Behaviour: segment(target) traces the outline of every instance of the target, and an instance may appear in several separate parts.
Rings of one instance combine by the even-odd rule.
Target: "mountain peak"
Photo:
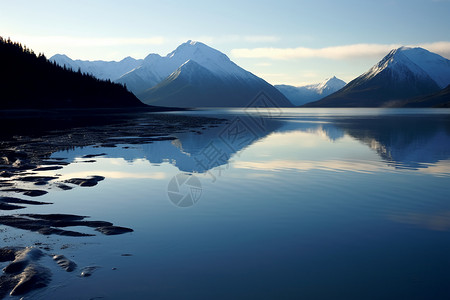
[[[192,59],[193,54],[194,55],[214,55],[218,56],[221,55],[225,56],[224,54],[219,51],[208,46],[207,45],[197,41],[188,40],[187,42],[181,44],[173,51],[168,54],[167,57],[171,58],[177,56],[189,57]]]
[[[320,95],[325,94],[330,94],[340,89],[346,85],[346,84],[343,80],[339,79],[335,76],[333,76],[333,77],[325,79],[324,81],[320,83],[315,85],[311,85],[311,88],[315,89]]]
[[[325,80],[319,83],[296,87],[287,85],[279,85],[275,86],[278,90],[284,94],[294,105],[302,105],[314,101],[318,100],[331,94],[343,88],[346,84],[345,82],[335,76],[325,79]]]
[[[335,76],[334,76],[326,79],[325,79],[324,83],[330,84],[331,83],[339,82],[340,83],[344,82],[345,85],[345,82]]]
[[[148,55],[143,59],[146,61],[154,59],[158,59],[162,57],[158,54],[152,53]]]
[[[336,107],[369,107],[392,106],[398,105],[399,101],[403,101],[410,98],[419,97],[438,91],[450,84],[450,60],[420,47],[401,47],[396,49],[391,50],[384,58],[365,73],[353,80],[342,89],[319,101],[307,105],[309,106]]]
[[[399,77],[404,77],[405,70],[409,70],[417,76],[424,77],[431,77],[439,87],[444,88],[450,83],[450,60],[447,59],[435,53],[433,53],[423,48],[417,47],[408,47],[404,46],[393,50],[381,60],[378,64],[373,67],[366,73],[369,79],[375,76],[385,69],[389,69],[397,73]]]
[[[198,44],[196,43],[200,43],[197,41],[189,40],[185,43],[183,44],[187,44],[192,45],[192,46]],[[202,44],[201,42],[200,44]]]

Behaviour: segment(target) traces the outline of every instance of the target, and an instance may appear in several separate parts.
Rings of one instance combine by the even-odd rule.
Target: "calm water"
[[[205,129],[200,132],[175,133],[176,140],[159,141],[148,144],[122,144],[115,148],[90,146],[52,153],[52,158],[62,158],[71,163],[60,170],[40,172],[47,175],[58,173],[64,178],[101,175],[107,178],[94,187],[61,191],[55,188],[37,200],[55,203],[50,206],[29,207],[20,213],[67,213],[85,215],[133,228],[135,232],[122,235],[75,238],[54,236],[47,237],[7,227],[3,233],[5,245],[47,242],[57,252],[72,258],[80,266],[101,266],[90,278],[83,278],[53,268],[54,277],[50,287],[32,293],[29,299],[101,299],[278,299],[450,299],[450,110],[411,110],[347,109],[343,110],[303,109],[265,111],[195,111],[183,114],[221,117],[229,121]],[[93,163],[83,163],[82,155],[101,154]]]

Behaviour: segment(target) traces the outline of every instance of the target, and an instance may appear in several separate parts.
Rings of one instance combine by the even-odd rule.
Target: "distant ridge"
[[[425,96],[438,91],[446,87],[450,82],[450,60],[421,48],[414,48],[402,47],[392,51],[368,71],[352,81],[340,90],[320,100],[306,104],[307,107],[381,107],[398,106],[398,103],[415,97]]]
[[[287,97],[294,105],[298,106],[303,105],[310,102],[318,100],[327,96],[343,88],[347,84],[343,81],[334,76],[326,79],[320,83],[297,87],[288,85],[275,85],[275,87]]]
[[[0,82],[0,108],[19,109],[64,108],[112,108],[145,107],[134,95],[127,91],[124,86],[95,78],[91,75],[83,74],[79,71],[75,72],[59,66],[48,61],[42,53],[37,56],[34,52],[18,43],[0,38],[0,71],[2,80]]]

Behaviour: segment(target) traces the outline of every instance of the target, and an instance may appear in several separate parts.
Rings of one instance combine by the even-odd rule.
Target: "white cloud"
[[[447,58],[450,58],[450,42],[438,42],[434,43],[431,43],[419,45],[422,47],[432,52],[434,52],[438,54]]]
[[[304,47],[290,48],[274,48],[270,47],[262,48],[255,48],[251,49],[247,48],[235,49],[231,50],[231,56],[238,58],[266,58],[284,60],[307,58],[345,59],[360,58],[375,58],[384,56],[391,50],[403,46],[400,44],[355,44],[351,45],[337,46],[321,48],[308,48]],[[450,57],[450,42],[435,42],[437,43],[432,43],[413,45],[409,46],[419,46],[446,57]]]

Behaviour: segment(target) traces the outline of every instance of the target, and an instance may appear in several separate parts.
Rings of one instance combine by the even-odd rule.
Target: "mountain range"
[[[202,43],[193,41],[187,41],[165,56],[161,56],[157,54],[151,54],[141,61],[129,57],[119,62],[88,61],[72,60],[64,55],[55,55],[50,60],[75,70],[79,69],[83,72],[89,73],[100,78],[106,78],[125,85],[131,91],[142,101],[147,104],[174,107],[248,107],[261,91],[270,99],[273,106],[286,107],[291,107],[292,103],[280,92],[271,85],[262,79],[238,66],[228,58],[225,54]]]
[[[165,56],[150,54],[142,60],[129,57],[117,62],[73,60],[64,55],[55,55],[50,60],[62,66],[88,73],[100,79],[108,79],[124,85],[146,104],[176,107],[242,107],[251,106],[258,94],[262,91],[270,101],[272,106],[285,107],[295,106],[317,107],[412,107],[445,106],[448,101],[448,92],[441,91],[450,84],[450,60],[421,48],[401,47],[393,50],[369,70],[347,84],[335,76],[317,84],[298,87],[283,85],[274,87],[262,79],[236,65],[225,54],[202,43],[193,41],[187,41]]]
[[[329,78],[320,83],[296,87],[297,86],[285,85],[275,85],[275,87],[287,97],[294,105],[298,106],[321,99],[343,88],[347,84],[343,81],[334,76],[331,78]]]
[[[450,60],[421,48],[401,47],[393,50],[380,61],[365,73],[353,80],[340,90],[320,100],[306,104],[305,106],[314,107],[397,107],[410,106],[410,102],[421,102],[425,106],[427,102],[419,101],[420,98],[436,93],[445,88],[450,84]],[[439,103],[433,103],[434,105],[439,106]]]

